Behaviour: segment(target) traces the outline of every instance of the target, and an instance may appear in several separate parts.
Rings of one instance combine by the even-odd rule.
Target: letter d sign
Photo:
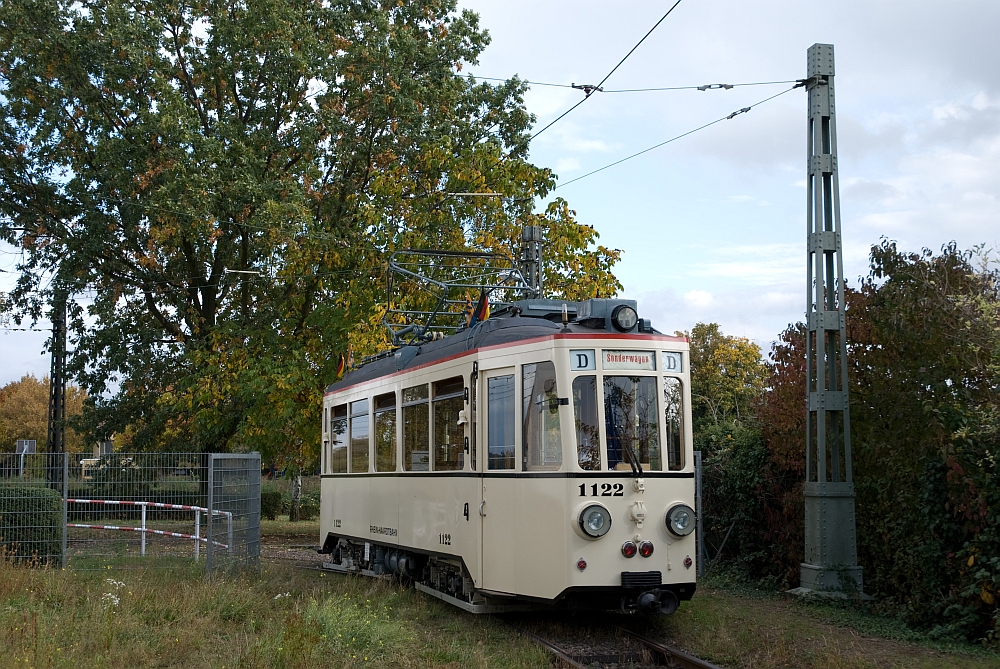
[[[575,371],[596,370],[596,358],[594,349],[588,349],[586,350],[572,350],[569,352],[570,356],[570,370]]]

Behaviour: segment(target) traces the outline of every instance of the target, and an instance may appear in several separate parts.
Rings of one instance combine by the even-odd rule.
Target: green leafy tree
[[[1000,449],[1000,329],[1000,277],[983,253],[962,251],[950,243],[939,252],[901,252],[893,242],[885,241],[871,249],[871,269],[858,290],[846,291],[853,465],[859,560],[865,571],[865,591],[876,598],[876,606],[938,636],[964,638],[995,646],[998,633],[997,593],[1000,585],[1000,534],[997,530],[1000,507],[996,454]],[[772,560],[754,564],[753,577],[775,576],[794,586],[803,552],[802,489],[805,473],[805,327],[801,323],[789,327],[772,349],[766,393],[755,410],[767,452],[766,462],[753,474],[761,479],[756,543],[771,546]]]
[[[687,337],[690,343],[691,377],[694,420],[696,424],[708,422],[713,423],[729,420],[740,422],[752,418],[752,408],[765,387],[766,370],[759,347],[749,339],[722,334],[718,324],[697,323],[690,332],[678,332],[679,335]]]
[[[489,43],[476,15],[448,0],[396,3],[253,0],[247,3],[10,0],[0,13],[0,187],[0,238],[23,249],[17,285],[4,302],[16,320],[40,318],[55,288],[70,292],[72,373],[91,394],[85,425],[99,437],[119,432],[127,448],[259,449],[265,458],[286,457],[304,467],[316,461],[321,393],[333,379],[339,355],[352,347],[358,357],[386,345],[380,310],[385,260],[394,249],[421,247],[514,251],[524,224],[543,225],[549,236],[546,275],[557,296],[611,295],[620,287],[611,270],[618,252],[596,245],[596,232],[578,223],[562,200],[536,214],[531,203],[551,190],[555,176],[526,160],[531,119],[522,102],[525,85],[516,78],[493,87],[459,74]],[[503,198],[462,198],[448,192],[498,192]]]

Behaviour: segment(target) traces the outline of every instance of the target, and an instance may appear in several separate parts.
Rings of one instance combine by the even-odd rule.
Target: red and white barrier
[[[200,536],[200,518],[201,512],[209,513],[209,509],[204,507],[141,501],[67,498],[66,503],[115,505],[126,506],[141,506],[141,527],[131,527],[67,523],[68,527],[110,530],[131,531],[141,532],[141,555],[145,557],[146,549],[146,534],[150,533],[194,540],[194,555],[196,562],[199,558],[200,546],[202,542],[207,544],[208,540]],[[146,527],[146,507],[163,508],[173,510],[195,510],[195,534],[192,535],[151,529]],[[211,515],[216,516],[225,516],[227,520],[227,530],[228,544],[212,541],[213,545],[225,548],[232,554],[233,538],[232,512],[217,510],[212,510]]]
[[[66,527],[86,528],[93,529],[110,530],[133,531],[147,533],[151,533],[166,536],[197,540],[202,542],[207,543],[207,538],[195,536],[195,535],[151,529],[151,528],[84,524],[68,523]],[[213,545],[228,549],[229,546],[220,542],[212,541]]]

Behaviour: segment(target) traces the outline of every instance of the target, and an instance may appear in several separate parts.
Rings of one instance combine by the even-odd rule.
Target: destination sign
[[[611,350],[602,350],[603,357],[602,368],[606,370],[636,370],[655,371],[656,367],[655,360],[655,353],[651,351],[633,351]]]

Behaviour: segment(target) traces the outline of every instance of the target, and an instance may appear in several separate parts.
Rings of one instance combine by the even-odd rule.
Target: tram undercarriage
[[[695,583],[662,584],[660,572],[622,572],[622,586],[581,586],[568,588],[553,600],[541,599],[477,589],[463,559],[455,556],[428,553],[417,550],[353,539],[335,537],[331,534],[327,536],[320,553],[329,555],[331,559],[323,564],[324,569],[341,573],[388,579],[397,578],[411,583],[419,590],[472,613],[502,613],[526,611],[596,610],[668,615],[675,612],[680,602],[690,600],[695,590]]]

